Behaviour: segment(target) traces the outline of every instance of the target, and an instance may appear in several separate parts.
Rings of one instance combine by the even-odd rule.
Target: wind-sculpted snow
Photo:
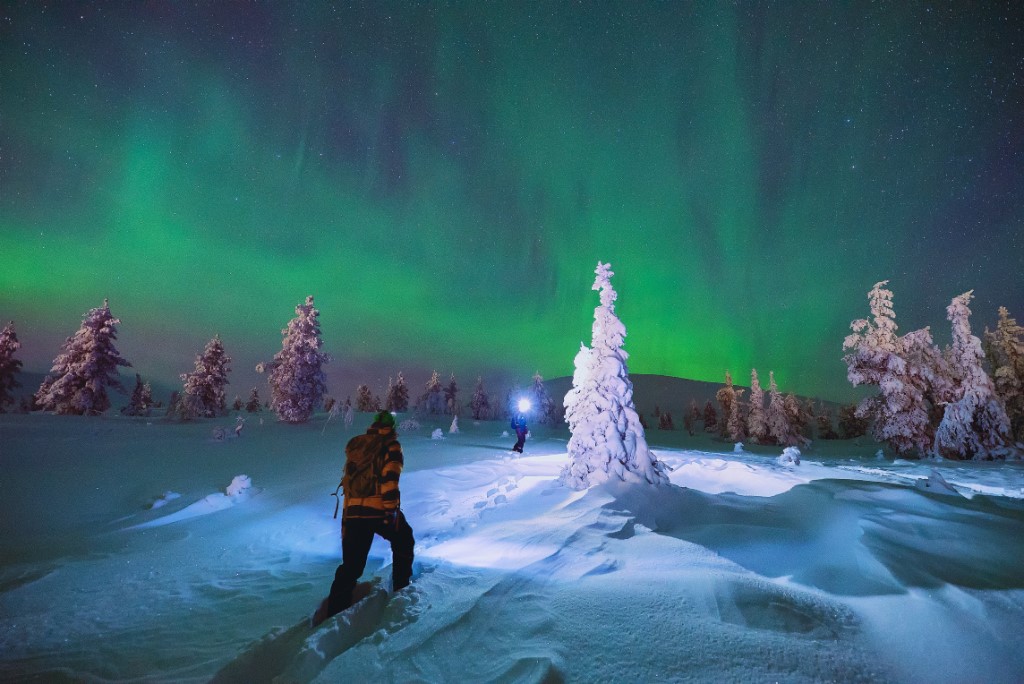
[[[443,441],[430,440],[433,423],[401,436],[406,457],[401,500],[417,540],[413,584],[392,596],[388,545],[375,541],[365,576],[366,600],[312,631],[306,620],[329,587],[341,553],[337,522],[331,516],[346,434],[342,422],[250,425],[238,440],[210,442],[207,423],[149,425],[131,420],[61,422],[60,418],[0,416],[0,425],[16,451],[7,459],[0,507],[0,679],[265,682],[406,681],[555,681],[1018,682],[1024,667],[1024,577],[1018,555],[1024,532],[1024,469],[1012,464],[879,462],[870,443],[845,453],[804,448],[799,462],[778,463],[781,447],[744,450],[701,436],[699,449],[653,447],[670,471],[671,485],[609,483],[576,492],[557,483],[566,459],[566,431],[537,427],[523,457],[511,457],[499,424],[467,422]],[[72,491],[77,481],[80,496],[55,515],[50,489]],[[236,493],[234,504],[218,509],[209,499],[228,498],[227,488]]]

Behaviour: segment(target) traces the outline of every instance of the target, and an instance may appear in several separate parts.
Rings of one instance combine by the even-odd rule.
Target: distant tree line
[[[317,409],[334,410],[413,412],[418,415],[461,415],[463,407],[454,373],[443,386],[438,371],[434,371],[423,392],[413,399],[403,373],[389,379],[383,397],[374,394],[366,383],[357,386],[355,404],[349,397],[341,404],[326,394],[326,378],[322,367],[332,359],[323,351],[318,312],[311,296],[295,308],[295,316],[282,331],[282,346],[271,361],[258,364],[256,371],[268,374],[269,400],[262,402],[258,387],[252,387],[247,402],[236,396],[229,408],[254,413],[270,408],[281,421],[296,423],[307,421]],[[78,331],[66,340],[40,388],[19,406],[20,411],[45,410],[59,414],[98,415],[112,407],[108,389],[127,394],[119,376],[119,368],[132,366],[116,349],[118,319],[112,315],[107,299],[102,306],[87,312]],[[171,394],[164,416],[181,421],[222,416],[228,412],[227,389],[232,362],[219,335],[215,335],[196,356],[192,371],[179,375],[183,386]],[[562,407],[551,399],[538,372],[531,387],[522,393],[517,386],[509,389],[503,401],[487,392],[480,377],[467,406],[474,421],[506,418],[523,395],[532,401],[531,420],[546,424],[562,421]],[[13,390],[21,386],[16,377],[23,363],[14,357],[20,346],[13,321],[0,330],[0,413],[14,403]],[[148,416],[161,405],[153,400],[152,386],[136,373],[136,384],[122,413],[129,416]]]

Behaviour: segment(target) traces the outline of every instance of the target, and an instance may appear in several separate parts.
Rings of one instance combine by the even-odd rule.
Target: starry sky
[[[252,367],[280,349],[281,330],[309,293],[320,310],[332,395],[345,396],[361,381],[380,388],[398,370],[419,387],[434,368],[468,388],[479,374],[527,383],[536,370],[547,378],[569,375],[580,341],[588,341],[597,294],[590,289],[597,260],[612,262],[631,371],[719,382],[728,368],[739,382],[773,368],[782,389],[837,400],[851,397],[840,346],[852,320],[868,315],[866,293],[878,280],[889,279],[902,332],[929,325],[940,344],[950,340],[944,309],[952,297],[973,287],[975,333],[995,324],[999,304],[1024,320],[1024,10],[1019,2],[424,2],[3,3],[0,14],[0,319],[15,321],[26,371],[44,372],[86,311],[108,298],[120,325],[119,348],[145,378],[173,385],[215,333],[234,359],[231,392],[243,394],[257,381]]]

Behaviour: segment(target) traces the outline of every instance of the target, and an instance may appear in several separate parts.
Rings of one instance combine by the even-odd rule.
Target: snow
[[[338,522],[332,516],[345,443],[355,432],[319,413],[308,424],[252,423],[238,439],[211,441],[209,422],[171,423],[151,418],[0,415],[0,679],[196,681],[761,681],[1020,682],[1024,671],[1024,463],[877,460],[873,441],[818,442],[801,449],[799,465],[779,463],[781,447],[735,446],[708,436],[658,430],[649,437],[671,483],[659,486],[611,481],[579,492],[557,484],[569,435],[564,426],[534,426],[525,455],[511,458],[501,422],[473,421],[437,442],[430,435],[451,419],[424,420],[425,430],[400,433],[407,465],[401,481],[403,507],[417,538],[413,583],[398,595],[389,595],[389,549],[379,539],[371,549],[365,601],[313,632],[304,621],[327,591],[340,557]],[[358,414],[355,428],[368,426],[370,415]]]

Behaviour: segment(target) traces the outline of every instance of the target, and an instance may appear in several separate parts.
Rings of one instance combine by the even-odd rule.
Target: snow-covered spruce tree
[[[980,340],[971,333],[969,304],[974,292],[969,291],[953,299],[947,310],[947,319],[952,323],[952,346],[949,353],[950,364],[958,381],[954,401],[947,404],[935,437],[935,451],[937,455],[958,458],[989,459],[1002,455],[1009,432],[1009,420],[1002,403],[996,393],[994,385],[982,366],[983,355]]]
[[[326,391],[326,381],[322,365],[330,361],[330,356],[321,351],[322,344],[318,310],[313,306],[313,296],[309,295],[295,310],[296,315],[282,332],[283,337],[282,348],[275,356],[270,368],[271,406],[280,420],[291,423],[301,423],[307,421],[319,406]]]
[[[248,400],[245,405],[246,412],[253,413],[259,413],[261,410],[261,399],[260,399],[257,387],[253,387]]]
[[[18,341],[13,320],[0,331],[0,413],[6,412],[5,406],[15,403],[12,391],[16,388],[21,387],[20,383],[16,381],[15,376],[22,367],[22,362],[14,358],[14,354],[22,344]]]
[[[783,399],[783,404],[789,423],[792,439],[795,439],[799,445],[809,444],[809,442],[804,433],[807,433],[810,418],[804,408],[794,394],[788,392]]]
[[[121,413],[128,416],[149,416],[153,404],[151,386],[147,383],[143,383],[140,374],[136,373],[136,383],[134,387],[130,398],[129,405],[122,408]]]
[[[489,418],[491,411],[489,398],[483,383],[482,376],[478,376],[478,378],[470,404],[471,413],[473,420],[483,420]]]
[[[764,392],[760,385],[756,369],[751,369],[751,391],[747,419],[747,432],[750,438],[759,443],[764,443],[768,437],[768,430],[765,413],[764,400]]]
[[[1011,425],[1011,435],[1014,440],[1024,443],[1024,329],[1011,317],[1006,307],[998,307],[999,320],[995,331],[985,331],[986,344],[992,369],[992,378],[997,395],[1002,399]]]
[[[408,386],[406,384],[402,372],[398,372],[395,384],[391,385],[386,396],[385,405],[387,410],[395,412],[404,412],[408,410],[409,396]]]
[[[609,265],[598,262],[593,290],[600,290],[600,305],[595,309],[591,349],[582,344],[576,357],[573,384],[564,401],[571,437],[568,444],[569,464],[562,470],[560,481],[573,489],[582,489],[612,478],[633,482],[668,483],[664,466],[648,448],[640,419],[634,407],[626,362],[628,355],[622,348],[626,332],[614,309],[617,294],[609,282],[613,274]]]
[[[226,414],[226,399],[225,388],[229,383],[227,377],[229,372],[231,359],[227,355],[218,334],[205,345],[202,355],[196,355],[194,371],[180,376],[184,384],[183,393],[191,417],[215,417]]]
[[[370,389],[367,384],[361,384],[356,389],[356,395],[355,410],[361,412],[370,412],[374,410],[375,401]]]
[[[848,353],[843,357],[848,369],[847,377],[853,385],[877,385],[880,389],[880,395],[863,400],[856,411],[861,418],[873,417],[872,433],[875,439],[889,444],[901,455],[916,449],[921,454],[929,453],[934,440],[926,394],[929,389],[928,376],[936,380],[940,372],[908,361],[907,346],[914,348],[914,358],[928,358],[935,362],[936,354],[928,349],[933,346],[927,328],[909,334],[902,339],[898,337],[892,301],[893,293],[885,288],[887,280],[875,284],[868,294],[872,320],[858,319],[851,323],[852,334],[846,337],[842,346]]]
[[[118,377],[118,367],[131,367],[130,363],[121,357],[114,344],[117,337],[116,325],[121,322],[111,314],[108,300],[104,300],[103,306],[90,310],[86,315],[79,330],[65,341],[60,353],[54,360],[49,374],[44,380],[36,394],[36,400],[41,409],[61,414],[98,415],[109,409],[111,404],[107,392],[107,386],[124,393],[124,388]]]
[[[459,405],[457,397],[458,393],[458,386],[454,374],[452,373],[448,384],[443,390],[445,405],[445,413],[451,415],[455,415],[459,413]]]
[[[725,375],[725,386],[719,389],[716,393],[716,398],[721,408],[721,415],[722,419],[719,425],[719,434],[724,437],[728,435],[729,429],[729,425],[735,400],[735,392],[730,371],[726,370]]]
[[[703,422],[705,432],[712,433],[717,431],[718,425],[718,419],[716,411],[711,401],[709,399],[705,405],[703,412]]]
[[[440,382],[438,372],[434,370],[430,379],[426,384],[424,393],[420,398],[418,407],[421,412],[432,415],[437,415],[445,413],[445,401],[443,389]]]
[[[741,399],[745,390],[741,389],[734,389],[733,394],[727,427],[727,435],[730,441],[735,442],[740,442],[746,438],[745,424],[744,405]]]
[[[556,418],[556,411],[554,402],[550,396],[543,382],[543,379],[538,370],[533,377],[533,384],[529,392],[533,408],[533,412],[538,422],[544,424],[550,424],[555,422]]]
[[[770,378],[768,394],[769,398],[766,413],[766,420],[769,436],[774,443],[784,446],[796,446],[800,441],[797,437],[790,422],[789,416],[786,410],[784,397],[779,391],[775,380],[773,371],[770,371]]]

